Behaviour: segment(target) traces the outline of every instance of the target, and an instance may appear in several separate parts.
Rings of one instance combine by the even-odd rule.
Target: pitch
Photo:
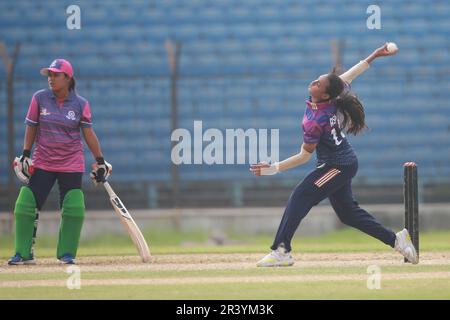
[[[58,265],[55,258],[51,257],[52,249],[49,243],[41,251],[46,257],[39,258],[36,266],[6,266],[5,250],[1,250],[0,299],[90,299],[156,299],[160,300],[197,299],[227,300],[232,299],[384,299],[450,299],[450,285],[450,232],[424,233],[423,251],[419,265],[405,264],[398,254],[381,246],[375,241],[352,230],[344,230],[320,237],[297,238],[295,245],[301,251],[294,254],[296,262],[293,267],[277,268],[256,268],[255,263],[265,251],[265,236],[256,237],[252,240],[241,238],[232,243],[221,246],[208,244],[198,235],[192,236],[190,242],[181,242],[164,245],[156,241],[155,252],[151,263],[144,265],[134,251],[133,246],[124,239],[119,239],[110,246],[102,245],[93,246],[87,242],[82,245],[77,266],[80,272],[80,289],[68,289],[67,284],[69,277],[66,266]],[[379,269],[379,287],[374,281],[373,266]],[[100,251],[109,255],[99,255]]]

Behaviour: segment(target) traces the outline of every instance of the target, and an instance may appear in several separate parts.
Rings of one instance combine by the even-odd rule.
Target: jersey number
[[[331,132],[336,145],[340,145],[342,142],[343,140],[341,139],[345,137],[345,136],[343,132],[340,132],[339,137],[340,135],[341,140],[339,140],[339,138],[335,128],[333,128]]]

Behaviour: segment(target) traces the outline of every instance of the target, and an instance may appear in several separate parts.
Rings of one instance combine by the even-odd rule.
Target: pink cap
[[[73,70],[71,65],[70,62],[64,59],[55,59],[48,68],[43,68],[40,70],[40,74],[44,76],[48,76],[48,71],[57,72],[62,72],[64,73],[71,78],[73,77]]]

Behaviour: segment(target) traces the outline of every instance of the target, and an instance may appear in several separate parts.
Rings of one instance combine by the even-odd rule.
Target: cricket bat
[[[151,255],[146,241],[137,225],[128,211],[120,199],[115,193],[109,183],[105,181],[103,184],[110,198],[110,201],[116,213],[119,215],[121,222],[127,231],[132,240],[136,247],[143,262],[149,262],[151,258]]]

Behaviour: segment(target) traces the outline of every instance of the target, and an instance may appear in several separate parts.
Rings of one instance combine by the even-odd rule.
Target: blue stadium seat
[[[301,124],[309,82],[332,68],[331,39],[344,39],[343,64],[348,69],[387,40],[397,42],[401,50],[399,56],[379,61],[351,86],[363,101],[370,131],[359,137],[349,138],[360,156],[360,175],[369,180],[388,179],[397,173],[406,157],[420,161],[424,179],[439,177],[439,170],[449,172],[436,156],[425,157],[421,146],[443,149],[444,158],[449,156],[448,113],[445,106],[449,98],[450,86],[449,20],[450,4],[444,1],[383,3],[382,30],[368,32],[364,21],[365,7],[357,0],[345,1],[345,10],[336,10],[337,4],[320,1],[220,0],[210,1],[136,1],[118,0],[108,4],[84,0],[78,2],[82,12],[82,30],[69,32],[65,27],[65,3],[25,1],[0,2],[0,40],[5,42],[10,53],[15,41],[21,40],[22,48],[16,69],[16,145],[20,147],[23,137],[23,118],[32,93],[46,85],[45,78],[40,77],[38,71],[59,55],[72,60],[78,80],[78,91],[91,102],[96,130],[109,154],[114,154],[114,162],[120,170],[128,170],[127,174],[117,173],[116,179],[127,181],[139,177],[137,167],[152,163],[151,172],[143,178],[165,181],[171,177],[166,155],[170,154],[171,107],[169,70],[165,41],[169,38],[182,41],[179,71],[178,94],[179,126],[192,130],[193,120],[204,120],[204,128],[280,128],[280,154],[289,155],[301,144]],[[240,178],[243,172],[240,167],[230,166],[222,169],[193,166],[183,168],[181,178],[186,179],[223,179]],[[131,170],[125,168],[138,148],[145,149],[144,160]],[[0,85],[0,104],[6,104],[3,81]],[[0,107],[0,124],[4,123],[5,112]],[[6,161],[0,145],[0,166]],[[4,67],[0,64],[0,78],[6,77]],[[6,135],[5,128],[1,125],[0,136]],[[59,10],[64,14],[52,15],[53,10]],[[5,173],[1,172],[0,181],[5,181]]]

